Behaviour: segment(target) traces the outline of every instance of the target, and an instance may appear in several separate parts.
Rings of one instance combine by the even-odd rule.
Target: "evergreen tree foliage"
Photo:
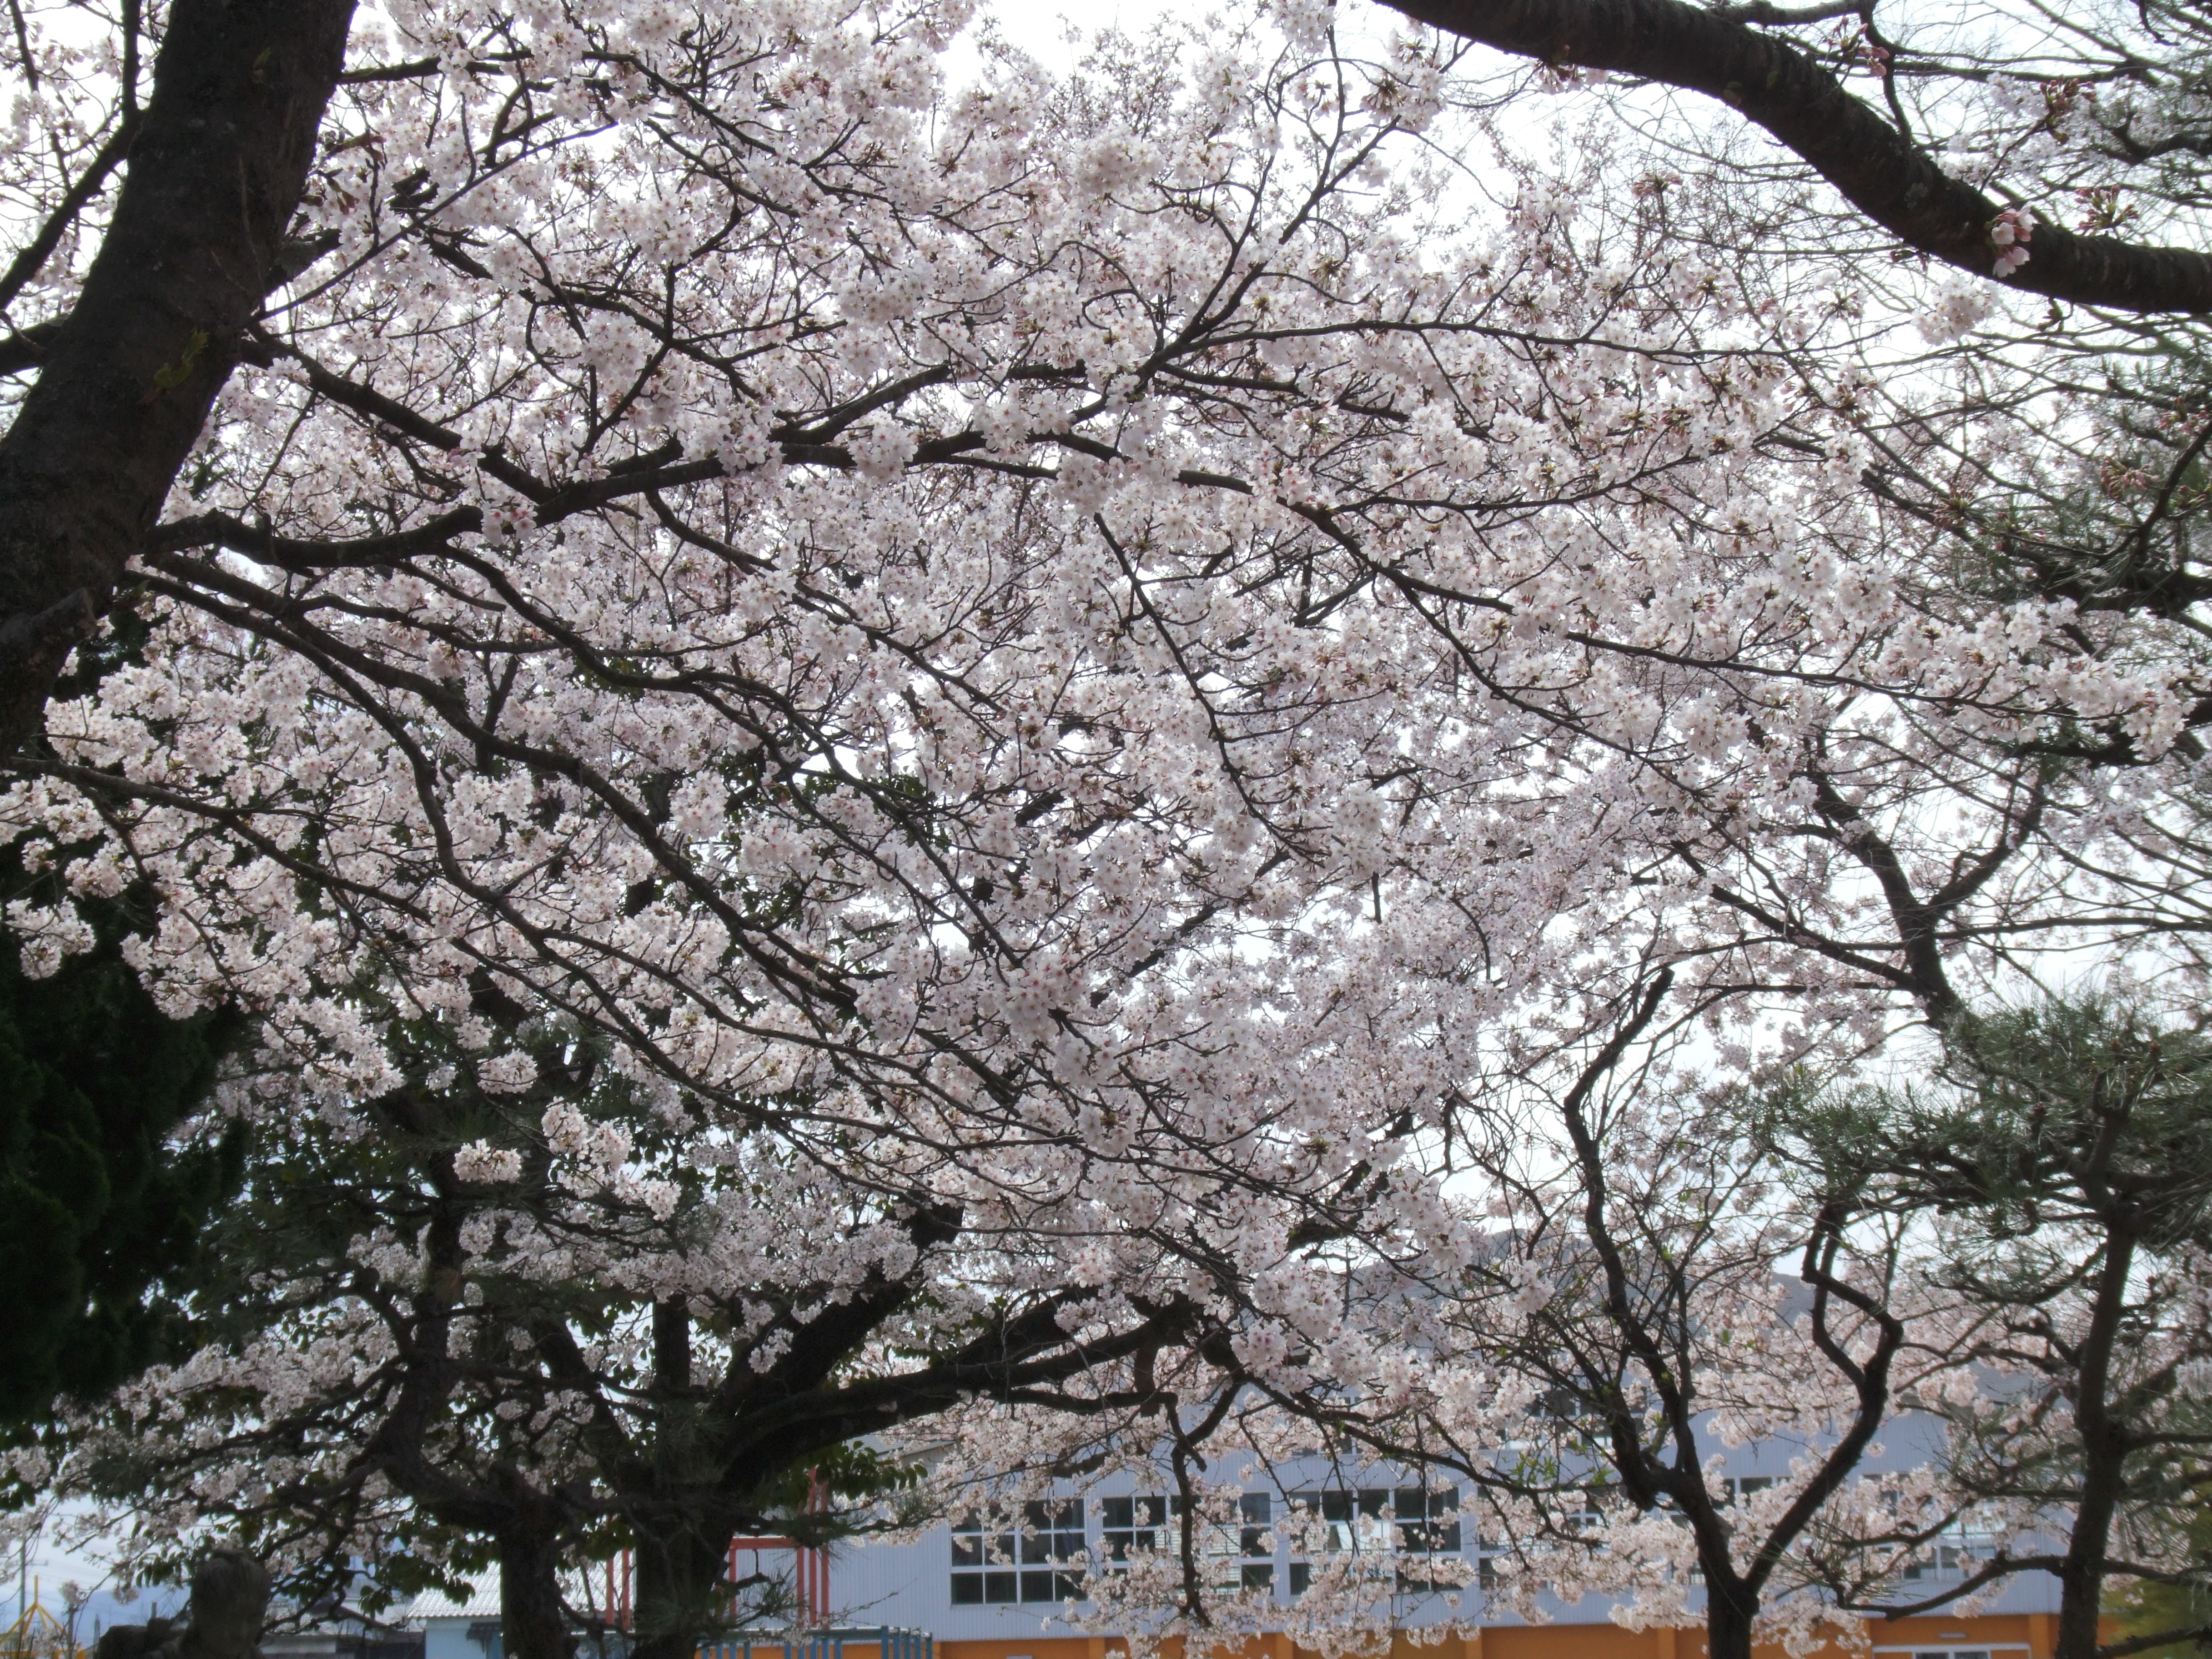
[[[2087,1652],[2116,1598],[2139,1636],[2186,1633],[2205,1595],[2203,1449],[2212,1336],[2204,1327],[2201,1264],[2212,1243],[2212,1046],[2201,1030],[2159,1023],[2142,1009],[2097,996],[2073,996],[1953,1021],[1935,1086],[1861,1091],[1826,1100],[1784,1088],[1767,1103],[1771,1133],[1826,1187],[1850,1186],[1929,1228],[1930,1296],[1950,1304],[1957,1358],[1975,1365],[1990,1385],[1956,1401],[1923,1401],[1949,1419],[1948,1475],[1964,1498],[2027,1534],[2045,1533],[2049,1547],[2006,1547],[1960,1584],[1929,1598],[1929,1609],[2008,1573],[2050,1574],[2060,1585],[2061,1649]]]
[[[2113,1597],[2115,1621],[2124,1639],[2163,1637],[2176,1632],[2194,1630],[2192,1635],[2142,1650],[2152,1659],[2192,1659],[2212,1650],[2212,1509],[2200,1509],[2188,1528],[2190,1550],[2197,1577],[2193,1582],[2170,1583],[2138,1580]]]
[[[155,1357],[176,1311],[174,1299],[201,1267],[201,1231],[235,1185],[242,1165],[244,1130],[179,1149],[171,1134],[207,1094],[235,1020],[207,1013],[177,1021],[160,1012],[119,952],[131,908],[129,896],[82,904],[99,941],[43,979],[27,974],[15,950],[0,951],[0,1280],[10,1307],[9,1340],[0,1347],[0,1425],[20,1433],[44,1418],[58,1395],[91,1398],[123,1380]],[[21,862],[10,856],[11,890],[23,886]]]

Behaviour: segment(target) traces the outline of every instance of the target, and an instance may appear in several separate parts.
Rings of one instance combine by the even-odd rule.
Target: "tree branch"
[[[128,155],[138,125],[135,118],[125,118],[28,244],[25,246],[0,277],[0,310],[11,304],[49,258],[80,212],[100,189],[109,173]]]
[[[1790,40],[1751,26],[1770,9],[1707,10],[1675,0],[1383,0],[1395,10],[1448,32],[1523,58],[1620,72],[1713,97],[1731,105],[1814,169],[1857,209],[1914,249],[1984,277],[1991,277],[1997,250],[1990,236],[2002,206],[1943,170],[1881,113],[1847,91],[1832,73]],[[2197,313],[2212,309],[2212,258],[2185,248],[2144,246],[2069,232],[2059,223],[2038,221],[2027,263],[2000,280],[2008,287],[2063,301],[2128,311]]]
[[[320,118],[342,64],[353,0],[178,0],[156,61],[153,95],[130,141],[131,167],[76,303],[54,335],[40,374],[0,446],[0,635],[16,634],[0,654],[0,754],[22,750],[40,731],[45,699],[74,641],[35,625],[80,591],[95,613],[105,610],[130,558],[140,550],[233,363],[235,343],[263,303],[312,161]]]

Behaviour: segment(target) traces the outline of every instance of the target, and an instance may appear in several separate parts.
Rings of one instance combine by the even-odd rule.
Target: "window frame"
[[[950,1605],[956,1607],[1044,1606],[1080,1598],[1084,1569],[1075,1559],[1088,1549],[1086,1498],[1077,1496],[1025,1500],[1018,1516],[1001,1503],[973,1507],[954,1518],[951,1529]]]
[[[1262,1491],[1240,1493],[1236,1522],[1200,1519],[1196,1542],[1209,1587],[1217,1589],[1270,1589],[1273,1583],[1275,1547],[1272,1534],[1273,1492]],[[1173,1551],[1178,1547],[1183,1500],[1179,1494],[1140,1493],[1101,1498],[1101,1553],[1109,1571],[1127,1571],[1130,1553],[1137,1550]]]

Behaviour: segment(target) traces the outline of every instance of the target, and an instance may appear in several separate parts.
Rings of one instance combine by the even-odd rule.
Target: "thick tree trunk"
[[[156,1618],[143,1625],[109,1626],[98,1642],[94,1659],[254,1659],[263,1631],[270,1590],[270,1573],[259,1562],[239,1549],[219,1547],[203,1560],[192,1576],[188,1617],[181,1630],[172,1620]]]
[[[154,88],[110,225],[74,309],[55,331],[39,378],[0,446],[0,752],[15,753],[36,736],[48,690],[68,652],[108,605],[127,560],[141,547],[232,366],[235,342],[278,276],[281,243],[301,198],[322,116],[341,68],[354,0],[176,0],[155,69]]]
[[[635,1543],[636,1598],[630,1659],[692,1659],[698,1647],[727,1623],[726,1581],[728,1538],[717,1540],[690,1527],[676,1526],[663,1528],[639,1528]]]
[[[2088,1330],[2081,1341],[2076,1369],[2075,1419],[2082,1451],[2082,1480],[2060,1576],[2061,1597],[2054,1645],[2054,1659],[2096,1659],[2102,1588],[2113,1523],[2125,1488],[2127,1447],[2124,1425],[2115,1419],[2111,1408],[2112,1362],[2125,1311],[2135,1247],[2134,1218],[2124,1215],[2107,1224],[2105,1254]]]
[[[692,1382],[692,1318],[681,1299],[655,1303],[653,1316],[654,1419],[652,1454],[653,1495],[666,1518],[648,1520],[635,1527],[636,1604],[631,1659],[691,1659],[700,1642],[727,1621],[725,1582],[729,1531],[709,1520],[721,1507],[712,1500],[722,1472],[714,1425],[695,1396]]]
[[[2094,1659],[2100,1644],[2098,1626],[2100,1613],[2102,1573],[2101,1564],[2078,1560],[2071,1550],[2060,1572],[2061,1598],[2053,1649],[2054,1659]]]
[[[1706,1637],[1708,1659],[1752,1659],[1752,1631],[1758,1607],[1757,1596],[1734,1584],[1724,1584],[1709,1571]]]
[[[576,1646],[562,1610],[558,1583],[560,1550],[556,1531],[533,1526],[503,1534],[500,1539],[502,1659],[573,1659]]]
[[[238,1548],[217,1548],[196,1570],[191,1581],[189,1621],[179,1644],[179,1659],[252,1659],[258,1651],[270,1593],[270,1575],[260,1562]]]

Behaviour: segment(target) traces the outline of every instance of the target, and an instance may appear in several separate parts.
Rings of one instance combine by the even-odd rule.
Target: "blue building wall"
[[[830,1620],[848,1627],[893,1626],[925,1631],[941,1642],[985,1644],[1014,1659],[1026,1643],[1082,1635],[1062,1615],[1066,1581],[1054,1581],[1051,1560],[984,1567],[971,1534],[957,1545],[954,1526],[944,1523],[911,1542],[849,1541],[832,1549],[830,1575]],[[1291,1495],[1341,1492],[1395,1494],[1405,1479],[1386,1470],[1347,1471],[1343,1465],[1317,1457],[1279,1468],[1272,1481],[1248,1480],[1247,1492],[1266,1503],[1243,1535],[1272,1534],[1272,1547],[1224,1559],[1217,1564],[1224,1574],[1249,1568],[1287,1612],[1298,1584],[1286,1520]],[[424,1659],[501,1659],[496,1646],[497,1589],[495,1579],[462,1607],[418,1602],[416,1616],[427,1633]],[[1130,1476],[1062,1486],[1062,1503],[1079,1507],[1080,1524],[1064,1528],[1056,1542],[1104,1554],[1110,1502],[1142,1497]],[[1510,1614],[1485,1609],[1478,1581],[1459,1593],[1457,1614],[1443,1595],[1401,1594],[1394,1607],[1395,1622],[1412,1629],[1455,1618],[1511,1627],[1522,1622]],[[1941,1430],[1931,1419],[1906,1416],[1892,1424],[1865,1468],[1902,1470],[1922,1462],[1937,1449]],[[1781,1479],[1808,1448],[1775,1439],[1725,1451],[1723,1478],[1740,1482]],[[2016,1577],[1982,1599],[1991,1615],[2048,1614],[2057,1609],[2057,1583],[2043,1574]],[[1593,1596],[1573,1605],[1549,1604],[1551,1618],[1568,1626],[1607,1624],[1611,1601]],[[972,1600],[980,1568],[999,1580],[1012,1579],[1016,1599]],[[1468,1528],[1457,1542],[1472,1580],[1480,1571],[1480,1546]],[[1956,1578],[1959,1570],[1936,1568],[1908,1592],[1923,1595]],[[763,1554],[762,1571],[787,1571],[790,1555]],[[1919,1650],[1883,1646],[1877,1631],[1877,1654]],[[1124,1509],[1113,1516],[1128,1525],[1133,1517]],[[963,1596],[956,1599],[956,1577],[966,1583]],[[1018,1600],[1024,1588],[1041,1594]],[[1024,1567],[1036,1584],[1022,1583]]]

